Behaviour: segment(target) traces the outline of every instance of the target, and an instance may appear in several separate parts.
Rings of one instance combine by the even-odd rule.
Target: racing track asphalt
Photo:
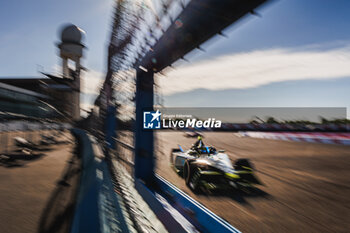
[[[240,192],[204,194],[197,195],[187,188],[183,179],[170,168],[169,159],[171,148],[177,148],[178,143],[187,150],[196,139],[183,137],[183,132],[165,131],[157,133],[158,143],[157,168],[156,172],[197,200],[219,216],[223,218],[243,232],[350,232],[350,146],[332,145],[302,142],[291,142],[263,139],[241,138],[232,133],[222,133],[212,132],[204,133],[204,143],[214,146],[218,149],[225,149],[233,162],[237,158],[249,158],[255,166],[258,176],[265,186],[260,186],[260,191],[247,194]]]
[[[80,163],[73,154],[73,144],[61,144],[59,145],[50,146],[50,150],[40,151],[40,157],[33,159],[28,159],[28,156],[32,157],[36,157],[39,152],[34,152],[34,155],[24,155],[18,159],[9,163],[0,163],[0,169],[0,232],[5,233],[21,233],[38,232],[42,233],[47,232],[66,232],[69,228],[75,200],[77,183],[80,177],[79,173]]]

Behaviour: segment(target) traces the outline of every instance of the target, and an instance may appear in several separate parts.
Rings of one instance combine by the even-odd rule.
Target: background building
[[[75,25],[70,24],[65,26],[61,32],[61,41],[58,45],[60,52],[60,56],[62,60],[62,74],[58,76],[50,74],[42,73],[47,77],[26,77],[12,78],[6,77],[0,78],[0,110],[5,114],[16,114],[34,117],[41,117],[60,118],[63,120],[75,121],[80,120],[80,70],[84,68],[80,65],[80,60],[83,54],[83,48],[85,47],[81,42],[84,32]]]

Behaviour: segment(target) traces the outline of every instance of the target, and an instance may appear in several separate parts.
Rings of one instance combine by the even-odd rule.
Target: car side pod
[[[240,158],[242,159],[237,159],[234,165],[235,173],[239,175],[241,179],[252,184],[264,185],[263,184],[259,179],[258,179],[254,173],[255,168],[254,167],[250,160],[245,158]]]
[[[239,179],[240,177],[240,176],[234,173],[225,173],[225,177],[229,178],[230,179]]]

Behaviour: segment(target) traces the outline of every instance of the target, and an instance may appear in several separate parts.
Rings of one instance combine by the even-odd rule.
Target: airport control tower
[[[80,120],[80,80],[81,70],[84,69],[81,64],[81,59],[83,56],[83,50],[85,47],[82,43],[85,32],[78,27],[72,24],[65,24],[60,31],[60,40],[57,45],[59,49],[59,55],[62,62],[61,65],[62,69],[59,75],[40,72],[47,77],[17,77],[0,77],[0,89],[8,90],[1,93],[7,93],[11,92],[13,95],[0,97],[0,105],[1,111],[35,117],[46,117],[59,118],[64,121],[75,121]],[[26,101],[19,102],[18,95],[29,94],[28,90],[38,98],[34,102]],[[29,95],[28,99],[32,99],[34,95]]]
[[[63,79],[70,80],[69,84],[71,91],[65,93],[64,99],[61,100],[65,102],[63,111],[72,118],[72,120],[80,120],[80,72],[83,67],[81,65],[80,60],[83,55],[83,50],[85,46],[81,42],[85,32],[78,27],[72,24],[67,24],[69,25],[64,26],[61,32],[61,42],[57,45],[60,50],[60,56],[62,60],[62,69]]]

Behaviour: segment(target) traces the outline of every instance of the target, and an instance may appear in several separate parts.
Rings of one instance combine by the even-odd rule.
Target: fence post
[[[149,184],[153,183],[154,179],[154,145],[153,130],[143,130],[143,111],[153,111],[153,101],[154,96],[153,93],[154,79],[154,75],[153,71],[145,71],[137,68],[136,79],[136,97],[135,101],[136,109],[135,136],[134,164],[134,174],[135,178],[138,178]]]

